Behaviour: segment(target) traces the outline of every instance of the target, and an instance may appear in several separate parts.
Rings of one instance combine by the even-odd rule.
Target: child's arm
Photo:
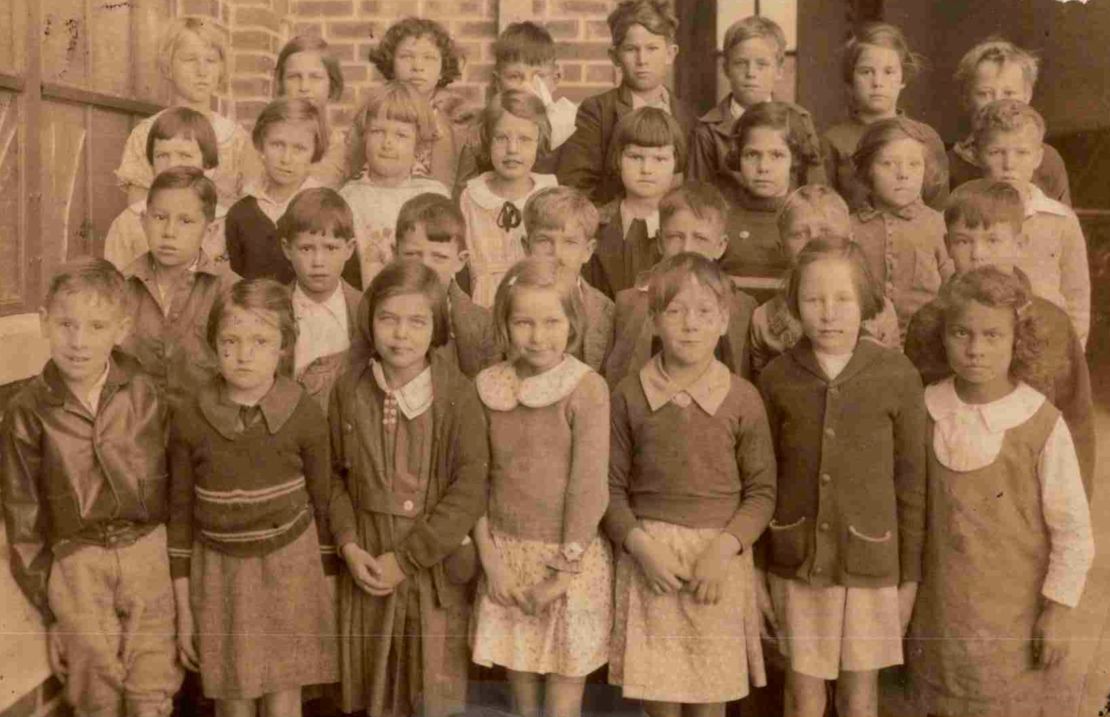
[[[48,603],[47,584],[52,564],[52,555],[48,543],[48,519],[40,492],[39,482],[42,469],[42,427],[31,410],[18,404],[10,407],[0,430],[0,489],[10,555],[10,567],[14,579],[33,606],[38,609],[47,625],[55,621]]]
[[[195,628],[195,621],[191,606],[190,587],[190,578],[187,576],[174,579],[173,584],[176,612],[177,649],[179,660],[189,670],[195,672],[199,670],[199,655],[197,647],[197,636]]]
[[[333,387],[328,402],[328,424],[330,436],[330,450],[331,484],[328,505],[328,523],[334,537],[334,544],[340,552],[349,544],[357,544],[357,527],[354,505],[347,487],[348,472],[350,467],[346,462],[345,441],[355,441],[354,426],[344,418],[342,407],[345,401],[345,391],[339,388],[348,384],[341,378]]]
[[[922,573],[922,557],[924,544],[926,477],[926,459],[925,440],[927,423],[923,388],[919,375],[909,360],[898,356],[898,371],[891,374],[892,383],[899,389],[899,402],[893,417],[894,479],[897,507],[900,583],[920,582]]]
[[[578,109],[575,122],[575,131],[560,148],[556,174],[560,185],[571,186],[581,190],[593,201],[597,202],[595,191],[600,183],[604,167],[602,125],[602,104],[597,97],[591,97],[582,102]]]
[[[947,250],[944,240],[944,235],[943,231],[934,237],[934,248],[933,250],[937,264],[938,272],[943,282],[948,280],[955,272],[955,268],[954,263]]]
[[[169,466],[169,516],[167,528],[167,538],[171,575],[174,580],[189,579],[193,547],[195,480],[192,449],[183,420],[184,409],[175,409],[170,420],[167,454]]]
[[[580,559],[597,532],[598,526],[605,513],[609,498],[608,479],[609,457],[610,405],[608,388],[601,376],[591,371],[582,378],[567,406],[572,431],[571,448],[571,462],[562,517],[563,528],[560,554],[547,565],[555,571],[577,573],[580,569]]]
[[[1091,290],[1086,241],[1075,213],[1070,213],[1065,220],[1062,236],[1060,261],[1061,279],[1061,290],[1067,304],[1067,311],[1072,320],[1081,345],[1086,346],[1090,325],[1090,308]]]
[[[477,522],[474,532],[475,543],[487,584],[487,593],[494,602],[505,607],[516,605],[523,606],[526,602],[523,592],[510,571],[507,570],[501,558],[497,547],[493,540],[487,516],[482,516]]]
[[[776,460],[766,411],[758,391],[748,384],[740,384],[744,395],[742,401],[746,410],[741,415],[735,451],[735,459],[740,471],[742,499],[738,508],[724,529],[737,539],[742,550],[749,549],[763,532],[773,516],[776,502]]]
[[[307,418],[305,435],[301,438],[301,452],[304,474],[313,509],[319,544],[325,574],[334,576],[337,572],[336,551],[329,523],[331,480],[331,469],[328,424],[316,402],[306,393],[300,398]]]
[[[1050,538],[1050,550],[1048,566],[1042,588],[1043,598],[1068,607],[1075,607],[1079,602],[1094,554],[1094,547],[1088,502],[1082,484],[1078,462],[1070,433],[1062,418],[1057,421],[1039,458],[1037,468],[1041,487],[1043,516]]]

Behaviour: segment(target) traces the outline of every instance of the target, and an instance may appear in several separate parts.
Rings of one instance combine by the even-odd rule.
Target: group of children
[[[482,111],[468,114],[448,87],[460,74],[460,52],[436,21],[408,17],[390,28],[370,57],[387,82],[362,105],[348,133],[329,129],[327,104],[344,90],[339,66],[321,39],[295,38],[280,53],[274,75],[279,98],[262,110],[251,134],[209,110],[227,64],[223,42],[210,24],[186,18],[169,31],[161,63],[174,88],[174,106],[135,127],[118,172],[131,204],[112,226],[104,257],[70,263],[51,280],[40,317],[52,360],[11,402],[2,430],[0,472],[13,575],[46,622],[52,664],[79,714],[168,716],[185,669],[199,670],[204,691],[224,717],[300,715],[303,686],[338,682],[342,711],[444,717],[466,710],[470,664],[505,668],[516,715],[580,715],[586,676],[608,664],[608,679],[655,717],[713,717],[782,670],[787,715],[824,715],[831,680],[840,716],[877,714],[879,669],[905,663],[921,714],[1036,714],[1056,697],[1050,680],[1067,652],[1068,611],[1078,603],[1094,553],[1088,507],[1095,456],[1085,345],[1091,292],[1083,236],[1070,208],[1063,162],[1043,144],[1044,120],[1029,106],[1037,63],[1013,44],[991,40],[969,51],[959,70],[974,129],[948,153],[931,127],[901,115],[896,99],[919,63],[895,26],[867,25],[844,48],[851,117],[819,137],[807,110],[772,98],[786,44],[775,23],[753,16],[728,29],[720,56],[732,93],[699,119],[663,83],[676,54],[676,20],[662,0],[623,0],[608,17],[621,85],[575,106],[553,96],[559,76],[552,37],[532,22],[510,25],[496,41],[492,94]]]

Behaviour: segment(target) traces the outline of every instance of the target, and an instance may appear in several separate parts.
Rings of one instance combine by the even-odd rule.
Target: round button
[[[830,474],[825,473],[820,476],[820,480],[822,484],[827,484],[831,482],[832,478]]]
[[[836,397],[839,393],[839,388],[834,386],[829,388],[828,392],[831,396]]]
[[[835,431],[833,428],[829,427],[824,430],[825,435],[829,438],[834,438],[835,436]]]
[[[816,566],[813,570],[814,575],[819,575],[823,573],[824,572],[822,567],[820,566]]]
[[[822,522],[819,526],[820,531],[825,532],[827,532],[830,528],[830,524],[827,522]]]
[[[402,506],[406,512],[411,512],[414,507],[414,503],[410,500],[405,500]]]

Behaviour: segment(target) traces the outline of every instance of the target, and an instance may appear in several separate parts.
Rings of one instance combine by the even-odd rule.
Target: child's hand
[[[690,572],[669,548],[655,540],[638,526],[631,532],[626,540],[626,545],[629,551],[636,559],[648,583],[657,594],[669,594],[682,589],[685,582],[691,579]]]
[[[64,684],[68,677],[68,665],[65,657],[64,642],[58,622],[54,622],[47,628],[48,646],[48,657],[52,672],[59,681]]]
[[[918,582],[903,582],[898,589],[899,616],[900,618],[901,634],[905,636],[909,627],[918,588]]]
[[[195,629],[194,619],[191,608],[177,611],[177,647],[178,657],[181,663],[187,670],[195,672],[199,670],[199,659],[197,645],[197,637]]]
[[[354,542],[350,542],[341,547],[341,554],[356,585],[363,591],[373,595],[379,594],[372,589],[372,584],[376,582],[381,571],[378,561]]]
[[[755,569],[754,573],[757,607],[762,617],[760,628],[762,638],[773,644],[777,644],[777,636],[779,629],[770,594],[766,574],[763,570]]]
[[[494,603],[503,607],[519,606],[524,610],[525,602],[525,594],[511,573],[504,565],[500,558],[495,556],[488,556],[483,564],[486,580],[486,592]]]
[[[1062,664],[1069,650],[1067,630],[1066,631],[1070,608],[1050,600],[1046,599],[1033,630],[1033,640],[1032,647],[1034,664],[1038,667],[1047,670]]]
[[[541,582],[524,591],[521,607],[524,612],[531,616],[536,616],[541,614],[553,603],[565,594],[570,584],[573,574],[564,572],[557,572]]]
[[[379,572],[368,584],[371,594],[382,596],[392,593],[394,589],[404,581],[407,577],[400,567],[394,552],[387,552],[377,557]]]
[[[694,595],[695,601],[702,604],[717,604],[722,596],[724,580],[729,562],[738,554],[742,547],[739,541],[731,534],[722,532],[708,544],[699,556],[694,566],[691,583],[688,588]]]

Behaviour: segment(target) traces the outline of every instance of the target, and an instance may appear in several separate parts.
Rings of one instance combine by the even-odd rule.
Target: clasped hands
[[[355,542],[349,542],[342,547],[340,552],[346,563],[353,580],[359,588],[370,595],[379,596],[389,595],[407,577],[400,567],[394,552],[384,553],[376,557],[360,547]]]
[[[679,559],[670,548],[652,537],[641,528],[637,527],[626,537],[625,546],[636,560],[648,584],[657,595],[685,592],[691,593],[695,602],[703,604],[717,604],[722,598],[729,561],[741,552],[742,545],[736,537],[726,532],[722,532],[706,545],[692,566]]]

